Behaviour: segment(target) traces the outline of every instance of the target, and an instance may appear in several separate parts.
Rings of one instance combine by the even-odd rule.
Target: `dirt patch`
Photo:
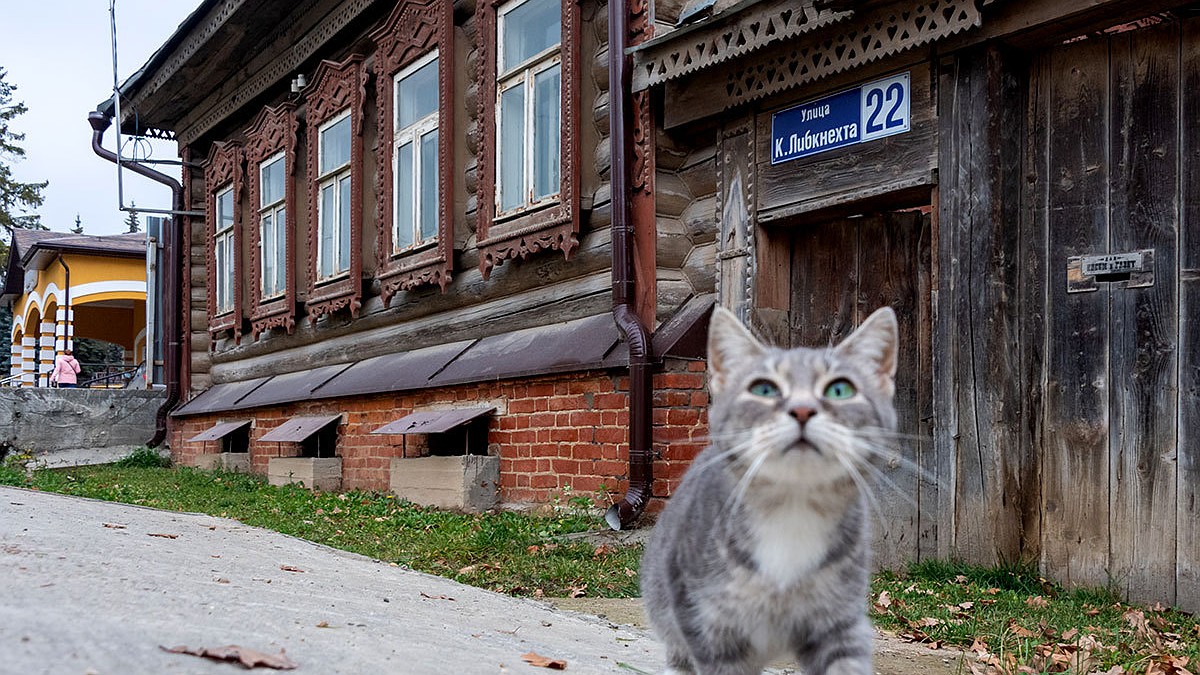
[[[905,642],[888,633],[880,632],[876,644],[875,670],[878,675],[955,675],[967,672],[962,653],[956,650],[932,650],[924,646]],[[572,598],[546,598],[545,601],[560,609],[598,616],[615,624],[628,625],[643,629],[649,629],[644,617],[640,599]],[[780,663],[773,666],[781,673],[797,673],[793,664]]]

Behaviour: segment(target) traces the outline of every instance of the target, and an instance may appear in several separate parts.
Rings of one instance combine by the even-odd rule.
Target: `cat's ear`
[[[878,376],[880,387],[890,396],[894,391],[894,382],[897,366],[899,343],[897,320],[894,311],[885,305],[874,312],[848,337],[834,349],[839,356],[866,362],[871,364],[871,372]]]
[[[731,371],[740,363],[750,359],[761,358],[765,352],[765,348],[741,322],[733,313],[720,306],[716,306],[713,311],[708,331],[708,364],[710,393],[714,394],[722,389]]]

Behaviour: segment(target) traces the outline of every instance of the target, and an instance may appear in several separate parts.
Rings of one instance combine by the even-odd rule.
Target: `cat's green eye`
[[[851,398],[856,395],[857,391],[853,384],[849,381],[845,379],[839,379],[829,384],[825,389],[823,394],[826,399],[833,400],[845,400]]]
[[[756,396],[768,398],[778,398],[782,395],[779,387],[774,383],[768,380],[760,379],[755,381],[748,387],[748,392]]]

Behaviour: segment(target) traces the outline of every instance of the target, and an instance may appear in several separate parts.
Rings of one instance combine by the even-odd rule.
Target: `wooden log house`
[[[876,306],[891,303],[901,318],[903,358],[897,396],[907,461],[887,470],[875,551],[883,567],[935,556],[984,563],[1026,559],[1065,583],[1116,584],[1131,597],[1200,609],[1198,389],[1200,230],[1200,8],[1170,0],[630,0],[618,9],[590,0],[320,0],[247,3],[206,0],[123,90],[122,128],[176,137],[183,160],[184,252],[181,405],[172,410],[169,439],[174,457],[189,464],[245,449],[250,470],[346,488],[388,489],[433,503],[479,505],[477,485],[494,484],[501,502],[545,501],[564,492],[621,497],[637,479],[629,446],[638,386],[628,364],[642,358],[652,366],[648,401],[651,509],[670,493],[706,435],[703,340],[706,312],[717,301],[781,344],[821,344],[845,335]],[[618,285],[652,338],[644,347],[613,323]],[[624,110],[628,148],[610,126],[609,109]],[[628,213],[632,277],[623,277],[624,214]]]

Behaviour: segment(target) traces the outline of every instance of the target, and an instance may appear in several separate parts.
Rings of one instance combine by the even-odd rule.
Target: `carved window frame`
[[[561,98],[560,192],[558,200],[546,206],[499,219],[496,215],[495,180],[498,138],[495,122],[497,99],[497,19],[500,7],[515,0],[477,0],[477,15],[479,19],[481,62],[477,77],[478,111],[482,134],[479,162],[477,196],[477,244],[480,254],[480,269],[486,280],[494,267],[511,258],[527,256],[542,249],[560,249],[568,259],[578,243],[579,221],[579,195],[580,57],[580,9],[576,0],[561,0],[562,32],[560,47],[562,83]]]
[[[285,103],[274,108],[263,108],[245,134],[245,153],[248,175],[248,190],[251,217],[248,224],[251,280],[249,286],[251,291],[250,312],[251,328],[255,340],[261,333],[274,328],[284,328],[288,334],[294,332],[296,297],[296,238],[297,206],[295,176],[296,172],[298,123],[295,104]],[[285,170],[285,259],[287,266],[283,296],[263,299],[261,220],[260,196],[261,192],[261,163],[279,154],[284,152]]]
[[[241,197],[243,186],[243,154],[241,146],[232,142],[215,142],[209,151],[204,171],[206,203],[206,266],[208,329],[210,336],[232,328],[235,341],[241,337],[242,297],[239,281],[242,277],[242,241]],[[234,222],[232,228],[233,244],[232,277],[234,281],[232,292],[232,309],[219,314],[217,305],[216,230],[217,225],[216,196],[227,188],[232,190]]]
[[[364,104],[370,72],[364,65],[364,56],[355,54],[340,63],[326,60],[318,65],[308,90],[306,124],[308,200],[307,257],[307,297],[305,305],[310,322],[315,322],[322,316],[347,307],[355,318],[361,306],[362,288],[362,216]],[[351,178],[350,233],[350,268],[348,273],[330,280],[318,280],[318,257],[319,215],[318,211],[319,137],[321,126],[346,112],[350,114],[351,136],[350,174]]]
[[[380,282],[382,299],[386,307],[397,292],[427,284],[438,284],[444,293],[452,278],[454,233],[453,201],[454,189],[454,76],[453,3],[440,0],[407,0],[397,4],[388,17],[369,37],[376,43],[375,64],[378,75],[376,82],[376,109],[379,138],[377,157],[377,278]],[[395,75],[435,50],[438,52],[438,235],[435,245],[400,252],[394,252],[394,189]]]

